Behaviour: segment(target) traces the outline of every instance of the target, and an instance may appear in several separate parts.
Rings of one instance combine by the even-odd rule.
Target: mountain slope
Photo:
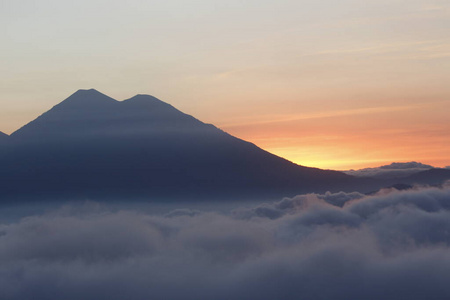
[[[2,132],[0,132],[0,156],[2,152],[3,154],[3,152],[5,148],[9,143],[10,137],[6,134]]]
[[[92,129],[96,128],[100,129],[108,124],[113,117],[118,113],[116,108],[119,104],[119,102],[93,89],[89,90],[79,90],[62,102],[10,135],[12,139],[17,142],[23,141],[33,142],[31,141],[43,142],[43,140],[60,139],[66,139],[88,134],[92,134]]]
[[[371,168],[366,168],[358,170],[354,170],[342,171],[349,175],[360,177],[369,177],[383,179],[388,179],[401,178],[409,176],[413,174],[432,169],[435,167],[428,165],[412,161],[412,162],[401,163],[395,162],[388,165],[384,165],[379,167]]]
[[[267,152],[250,143],[232,136],[213,126],[200,121],[151,96],[139,95],[119,102],[94,90],[80,90],[53,108],[11,135],[12,145],[9,152],[2,159],[2,176],[9,178],[12,183],[2,191],[4,196],[27,195],[50,197],[121,197],[125,196],[148,197],[230,197],[235,195],[253,197],[283,197],[305,192],[373,189],[375,183],[366,179],[358,179],[340,172],[303,167]]]
[[[403,179],[403,182],[411,184],[422,184],[437,185],[441,184],[447,180],[450,180],[450,169],[433,168],[433,169],[428,170],[413,174]]]
[[[8,135],[2,132],[0,132],[0,142],[2,142],[6,141],[9,137]]]

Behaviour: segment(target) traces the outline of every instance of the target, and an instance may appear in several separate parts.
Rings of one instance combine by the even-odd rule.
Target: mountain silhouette
[[[253,144],[232,136],[210,124],[206,124],[162,101],[149,95],[138,95],[123,101],[118,101],[95,90],[80,90],[33,121],[11,134],[6,152],[0,158],[0,175],[10,183],[0,190],[0,197],[72,197],[76,198],[117,197],[143,197],[173,198],[186,197],[197,198],[208,197],[225,198],[237,195],[250,198],[291,196],[299,193],[347,190],[371,190],[377,183],[367,179],[358,178],[339,172],[301,166],[263,150]]]
[[[450,170],[448,169],[438,168],[434,168],[432,169],[416,173],[409,176],[403,179],[403,182],[411,184],[422,184],[435,185],[439,185],[448,180],[450,180]]]
[[[5,147],[8,145],[9,141],[10,140],[8,135],[2,132],[0,132],[0,156],[2,155],[5,150]]]
[[[0,131],[0,143],[2,142],[6,142],[8,140],[9,136],[6,134]]]
[[[367,168],[355,170],[342,171],[347,174],[359,177],[367,177],[383,179],[399,179],[407,177],[413,174],[432,169],[435,167],[417,162],[412,161],[403,163],[395,162],[390,164],[372,168]]]

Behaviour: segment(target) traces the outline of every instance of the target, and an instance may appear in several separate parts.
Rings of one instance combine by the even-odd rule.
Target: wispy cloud
[[[340,110],[331,111],[305,114],[286,114],[280,115],[258,116],[258,120],[254,120],[248,119],[246,121],[231,123],[220,124],[220,127],[224,129],[231,128],[236,126],[240,126],[264,124],[280,123],[297,121],[301,120],[318,119],[337,117],[358,115],[373,114],[383,113],[390,112],[396,112],[410,110],[418,110],[431,104],[429,103],[421,103],[421,104],[398,106],[386,106],[376,107],[360,108]]]
[[[325,50],[317,52],[317,55],[328,54],[351,54],[362,53],[381,54],[402,51],[406,50],[410,51],[414,50],[425,51],[439,51],[443,48],[447,48],[450,44],[449,40],[426,40],[422,41],[397,42],[393,43],[382,43],[374,44],[370,46],[359,48],[351,48],[335,49]]]

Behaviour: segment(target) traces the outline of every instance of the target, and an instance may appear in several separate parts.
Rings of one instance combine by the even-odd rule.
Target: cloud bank
[[[373,196],[366,196],[358,193],[310,194],[252,207],[235,209],[228,214],[180,209],[164,215],[152,215],[135,210],[111,211],[100,206],[68,207],[0,225],[0,299],[347,299],[448,299],[450,288],[447,282],[450,275],[450,185],[440,188],[428,188],[405,191],[385,190]]]

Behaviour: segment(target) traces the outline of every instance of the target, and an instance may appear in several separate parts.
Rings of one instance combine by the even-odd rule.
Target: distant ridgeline
[[[252,198],[268,198],[290,196],[300,193],[334,191],[355,191],[367,192],[392,183],[377,179],[356,177],[340,172],[300,166],[261,149],[253,144],[232,136],[212,125],[204,123],[151,96],[139,95],[123,101],[118,101],[92,89],[78,91],[65,100],[9,136],[0,133],[0,174],[1,178],[0,199],[4,200],[13,199],[64,198],[85,199],[134,197],[145,199],[227,199],[231,197]]]

